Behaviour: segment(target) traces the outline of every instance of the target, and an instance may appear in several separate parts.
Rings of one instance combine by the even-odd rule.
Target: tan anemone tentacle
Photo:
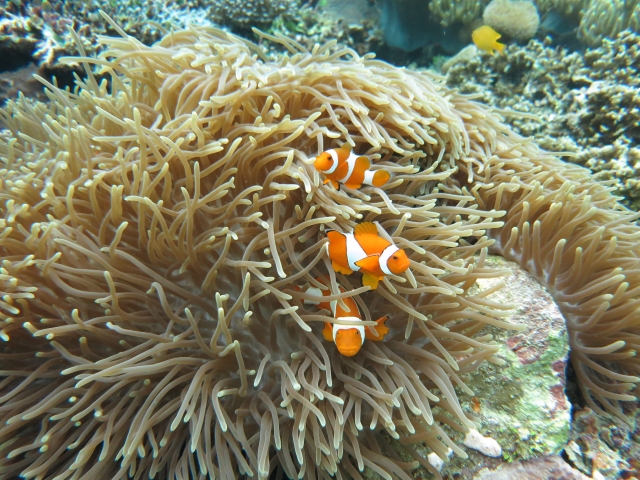
[[[408,478],[419,464],[439,477],[438,471],[407,444],[407,455],[395,454],[400,445],[419,441],[444,458],[448,447],[465,455],[440,425],[462,432],[474,425],[460,406],[455,387],[467,395],[463,377],[484,361],[501,363],[491,337],[480,332],[485,324],[519,329],[502,321],[505,306],[492,304],[473,289],[476,279],[505,275],[483,265],[491,245],[524,264],[553,289],[568,318],[580,379],[603,408],[613,410],[635,380],[636,364],[630,353],[637,343],[635,245],[638,229],[605,189],[579,171],[559,164],[504,128],[495,115],[445,87],[431,74],[407,71],[329,44],[306,51],[290,38],[272,38],[291,52],[269,61],[258,46],[219,30],[201,27],[170,33],[152,47],[141,44],[112,25],[123,37],[101,39],[106,49],[99,58],[69,58],[84,65],[87,75],[72,92],[47,83],[47,104],[20,98],[0,111],[0,215],[0,362],[0,472],[9,478],[128,478],[267,478],[274,472],[293,478],[361,478],[365,466],[385,478]],[[360,287],[359,277],[335,274],[325,253],[326,230],[351,231],[358,222],[377,220],[410,255],[411,274],[386,278],[376,292],[359,291],[356,299],[367,322],[386,314],[391,332],[382,343],[367,341],[358,356],[348,360],[321,336],[322,323],[337,321],[302,301],[304,288],[327,274],[338,302]],[[313,156],[346,141],[395,175],[385,187],[335,191],[312,167]],[[615,361],[630,372],[610,372],[607,361]]]

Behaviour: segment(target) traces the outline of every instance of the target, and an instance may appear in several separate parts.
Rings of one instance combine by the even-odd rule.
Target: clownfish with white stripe
[[[340,325],[326,322],[322,333],[325,340],[334,342],[340,354],[349,357],[356,355],[360,351],[365,339],[381,342],[389,331],[384,322],[390,317],[384,316],[376,321],[377,325],[373,327],[378,335],[373,334],[369,327],[360,324],[362,320],[361,314],[352,296],[342,299],[348,310],[343,309],[337,300],[326,302],[315,302],[305,299],[305,303],[317,305],[322,309],[330,310],[334,318],[349,322],[349,325]],[[306,290],[306,293],[319,297],[332,295],[328,287],[323,290],[312,286]],[[328,282],[319,278],[318,281],[326,286]],[[341,293],[345,291],[344,287],[340,286]]]
[[[352,189],[356,189],[360,188],[362,184],[380,187],[384,185],[389,179],[390,175],[387,171],[380,169],[374,171],[370,170],[371,162],[366,156],[359,156],[352,152],[352,146],[345,143],[342,147],[328,150],[320,154],[314,162],[314,167],[325,176],[324,184],[331,183],[335,189],[339,189],[339,182]]]
[[[334,271],[347,275],[359,270],[363,274],[362,281],[363,286],[370,286],[372,290],[377,288],[380,280],[386,275],[394,274],[399,275],[408,269],[410,262],[405,252],[394,244],[391,238],[378,223],[365,222],[357,225],[352,233],[342,233],[335,231],[329,231],[327,235],[329,239],[328,252]]]

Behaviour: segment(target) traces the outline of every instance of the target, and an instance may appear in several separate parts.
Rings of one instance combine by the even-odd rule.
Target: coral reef
[[[553,10],[555,10],[566,18],[572,15],[579,15],[585,4],[589,0],[536,0],[535,4],[540,12],[547,12]]]
[[[549,290],[567,321],[572,360],[586,401],[593,410],[623,417],[620,403],[631,400],[640,369],[634,355],[640,337],[638,229],[635,217],[583,168],[566,164],[510,130],[495,113],[442,84],[439,76],[397,68],[350,50],[318,46],[309,51],[289,38],[274,38],[290,52],[269,61],[259,46],[207,26],[171,33],[151,47],[138,42],[111,22],[121,38],[100,37],[107,49],[97,58],[68,59],[84,65],[87,76],[73,93],[48,83],[49,104],[21,99],[0,111],[5,128],[0,135],[1,184],[0,339],[6,344],[0,358],[8,368],[0,385],[0,468],[8,477],[86,476],[183,478],[287,475],[292,478],[361,478],[364,469],[391,478],[406,479],[418,465],[439,477],[438,469],[410,445],[420,442],[443,461],[451,454],[467,455],[443,428],[463,435],[478,427],[472,414],[463,411],[457,396],[473,394],[461,378],[486,362],[501,365],[500,347],[485,327],[523,329],[506,321],[508,307],[486,298],[501,285],[477,290],[477,282],[508,274],[485,265],[489,250],[519,263]],[[375,292],[357,286],[357,278],[335,275],[325,254],[326,230],[351,231],[358,222],[376,219],[410,255],[411,267],[404,276],[389,276]],[[366,342],[356,358],[341,357],[316,326],[339,321],[306,306],[299,288],[329,274],[333,300],[354,296],[369,327],[374,313],[389,314],[390,333],[383,343]],[[322,183],[309,158],[345,140],[395,176],[385,187],[338,191]]]
[[[590,408],[585,408],[575,413],[569,443],[565,451],[568,458],[579,470],[596,479],[596,472],[605,478],[613,480],[621,478],[626,479],[637,477],[640,470],[640,406],[631,404],[625,407],[625,413],[630,420],[630,424],[615,422],[610,419],[596,415]]]
[[[555,456],[547,456],[528,461],[520,461],[492,470],[486,469],[473,478],[476,480],[510,480],[514,479],[523,480],[548,480],[552,479],[565,480],[590,480],[590,478],[569,466],[562,458]]]
[[[614,38],[621,32],[627,28],[640,34],[640,24],[638,20],[640,17],[640,2],[637,0],[611,0],[605,1],[591,0],[584,10],[584,12],[581,17],[578,32],[579,38],[588,45],[593,46],[599,46],[605,38]]]
[[[573,153],[568,160],[590,168],[600,180],[611,180],[627,205],[636,211],[640,206],[640,147],[639,143],[640,101],[640,36],[626,30],[614,40],[605,40],[600,48],[587,50],[583,55],[533,40],[525,47],[509,46],[505,56],[492,56],[484,54],[463,58],[447,70],[447,83],[463,92],[478,94],[483,101],[500,109],[522,112],[529,115],[516,115],[505,111],[505,119],[511,126],[524,135],[532,135],[541,146],[549,150]]]
[[[276,35],[284,35],[294,39],[300,44],[311,50],[315,44],[324,44],[334,40],[339,48],[353,48],[360,56],[377,49],[383,42],[383,31],[378,27],[379,19],[379,10],[373,6],[362,3],[354,5],[346,5],[336,0],[331,0],[321,7],[304,4],[292,12],[285,12],[276,18],[268,31]],[[279,44],[259,39],[259,45],[267,51],[268,55],[281,53],[282,49]],[[356,16],[356,6],[361,6]]]
[[[483,18],[484,22],[498,32],[516,40],[528,40],[535,36],[539,26],[540,20],[535,4],[527,0],[492,0],[483,11]]]
[[[488,4],[488,0],[431,0],[428,5],[431,13],[439,22],[442,26],[446,27],[452,25],[457,22],[467,25],[480,18],[484,7]]]
[[[8,99],[17,98],[20,92],[29,97],[45,101],[47,98],[44,93],[41,83],[32,76],[39,71],[32,65],[27,67],[23,67],[15,71],[6,73],[0,77],[0,105],[4,105]]]
[[[164,28],[184,28],[188,23],[201,24],[210,24],[208,8],[199,0],[189,0],[178,3],[161,0],[142,1],[138,0],[122,0],[106,2],[73,0],[61,2],[41,2],[37,0],[26,0],[17,3],[9,2],[0,10],[0,51],[4,56],[10,46],[16,44],[25,44],[30,50],[32,55],[26,55],[27,62],[31,58],[42,65],[51,66],[59,56],[77,54],[76,42],[70,30],[71,26],[77,33],[87,54],[94,54],[98,45],[96,35],[112,33],[105,25],[99,13],[100,9],[104,10],[121,25],[123,29],[146,44],[152,43],[162,35]]]
[[[212,2],[201,0],[186,0],[178,2],[167,2],[163,0],[142,1],[138,0],[121,0],[106,2],[73,0],[61,2],[42,2],[38,0],[27,0],[16,3],[8,2],[0,9],[0,52],[4,55],[19,47],[27,63],[31,58],[41,65],[51,66],[60,56],[77,54],[76,42],[69,30],[72,26],[80,38],[86,53],[92,55],[99,46],[96,35],[114,33],[103,22],[98,11],[103,10],[119,24],[125,31],[146,44],[153,43],[169,29],[181,29],[189,25],[225,25],[246,30],[254,26],[266,29],[281,13],[288,12],[291,17],[297,17],[298,4],[297,0],[258,0],[247,2],[240,2],[233,0],[219,0]]]
[[[273,21],[281,14],[287,11],[297,8],[297,0],[219,0],[214,3],[213,13],[223,23],[235,26],[249,31],[252,27],[264,28],[270,26]]]
[[[486,260],[487,267],[511,270],[509,276],[502,279],[481,279],[476,282],[481,290],[495,288],[501,281],[506,285],[486,298],[498,303],[515,306],[506,321],[526,325],[526,329],[515,334],[491,326],[487,329],[501,345],[497,356],[505,361],[504,367],[486,363],[464,379],[476,396],[462,400],[462,406],[475,415],[480,425],[480,432],[497,442],[502,448],[501,459],[490,458],[480,453],[468,451],[469,460],[452,457],[442,471],[451,478],[474,478],[485,468],[494,469],[504,463],[560,453],[568,439],[571,407],[564,393],[566,380],[564,373],[567,361],[568,341],[564,319],[548,292],[529,274],[513,262],[491,255]]]
[[[558,454],[566,443],[569,431],[569,404],[564,394],[565,386],[565,372],[568,350],[568,341],[563,317],[551,296],[525,271],[514,263],[495,256],[489,256],[485,265],[499,269],[509,269],[512,273],[503,280],[507,285],[487,298],[502,304],[517,305],[508,319],[512,323],[527,325],[525,331],[514,333],[490,327],[490,331],[502,346],[497,356],[505,360],[506,366],[502,367],[486,364],[470,375],[467,382],[477,397],[472,409],[483,425],[490,425],[490,432],[503,448],[505,459],[527,459],[534,456]],[[481,280],[477,282],[480,289],[489,289],[499,284],[496,279]]]

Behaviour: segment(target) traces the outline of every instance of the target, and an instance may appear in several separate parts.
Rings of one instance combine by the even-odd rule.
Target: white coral
[[[499,33],[503,34],[518,40],[529,40],[534,36],[538,29],[540,22],[539,15],[535,5],[531,2],[526,0],[494,0],[484,9],[483,18],[485,24],[491,27]]]

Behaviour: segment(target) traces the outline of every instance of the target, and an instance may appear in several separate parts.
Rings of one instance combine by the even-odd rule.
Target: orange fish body
[[[317,170],[324,175],[325,179],[324,183],[331,183],[337,190],[342,182],[347,188],[358,189],[363,184],[379,187],[385,184],[389,180],[390,175],[387,171],[379,169],[374,171],[370,170],[371,162],[367,157],[355,155],[352,151],[352,147],[348,144],[344,144],[342,147],[328,150],[320,154],[315,160],[314,165]]]
[[[365,326],[358,324],[362,322],[361,315],[356,303],[352,297],[347,297],[342,300],[347,307],[347,310],[341,307],[340,302],[336,301],[324,302],[314,302],[305,300],[305,303],[317,304],[321,309],[325,309],[331,311],[334,317],[354,324],[354,326],[333,324],[329,322],[325,322],[323,333],[325,340],[334,342],[338,350],[342,355],[350,357],[356,355],[359,351],[364,343],[365,338],[370,340],[377,341],[382,341],[389,330],[384,324],[388,317],[387,315],[377,320],[377,324],[374,328],[377,334],[376,336]],[[317,296],[327,296],[332,294],[328,288],[323,290],[315,287],[311,287],[305,292]],[[328,281],[318,278],[317,280],[326,285]],[[343,287],[339,287],[342,292],[346,291]]]
[[[492,53],[496,50],[502,53],[505,47],[505,45],[496,41],[502,36],[492,28],[489,26],[485,25],[475,29],[472,33],[472,39],[474,43],[479,49]]]
[[[394,274],[398,275],[406,271],[410,263],[406,253],[395,245],[379,225],[369,222],[364,222],[356,226],[353,233],[342,233],[335,231],[329,231],[327,235],[329,239],[328,250],[329,256],[332,262],[332,266],[336,272],[347,275],[359,270],[363,275],[362,284],[376,290],[380,280],[386,275]]]

